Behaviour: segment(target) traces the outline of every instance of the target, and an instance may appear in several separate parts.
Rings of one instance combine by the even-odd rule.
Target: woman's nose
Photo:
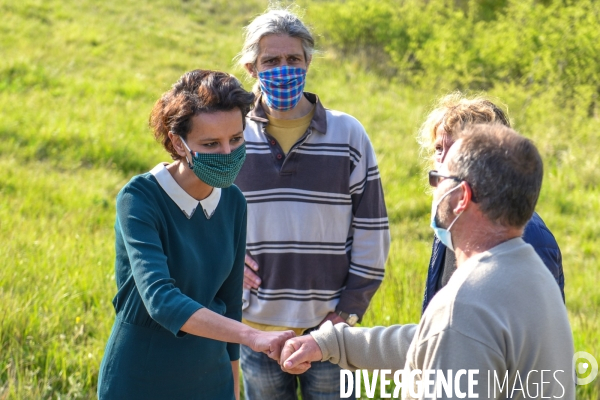
[[[222,149],[222,154],[230,154],[232,151],[231,145],[228,141],[227,143],[223,144]]]

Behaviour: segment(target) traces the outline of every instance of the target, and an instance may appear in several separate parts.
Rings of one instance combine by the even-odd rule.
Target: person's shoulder
[[[145,172],[147,173],[140,174],[133,177],[122,187],[117,196],[117,202],[121,202],[123,198],[128,197],[145,198],[151,196],[151,194],[159,189],[158,183],[154,177],[150,172]]]
[[[231,201],[237,204],[239,204],[245,206],[246,204],[246,199],[242,192],[237,185],[233,184],[231,186],[224,188],[221,189],[222,197],[226,197],[227,198]]]
[[[148,172],[133,176],[122,188],[120,192],[134,190],[136,189],[141,190],[151,190],[157,186],[157,181],[150,172]]]
[[[349,114],[339,111],[326,109],[327,123],[327,135],[334,143],[339,141],[348,143],[353,147],[359,149],[371,146],[369,137],[364,127],[359,120]]]
[[[523,234],[523,240],[531,245],[535,248],[558,248],[558,245],[554,236],[542,219],[535,211],[532,217],[526,225]]]
[[[486,312],[497,309],[497,305],[502,304],[518,309],[538,302],[533,297],[542,298],[549,287],[556,286],[542,261],[532,246],[518,237],[504,242],[485,252],[467,261],[472,267],[461,288],[457,295],[458,302],[462,304],[474,302],[471,306],[472,310],[480,308]]]
[[[259,122],[247,116],[246,115],[245,122],[244,135],[245,137],[254,135],[258,135],[261,131],[260,126],[260,124],[264,124],[264,122]]]
[[[326,109],[326,113],[327,119],[328,124],[343,125],[341,126],[349,127],[364,131],[364,128],[362,124],[358,119],[351,115],[341,111],[336,110]]]
[[[245,198],[242,192],[237,185],[233,184],[228,187],[224,188],[221,189],[223,194],[225,194],[237,200],[241,200],[245,201]]]
[[[245,197],[239,188],[234,184],[221,190],[221,197],[218,207],[227,212],[220,214],[222,217],[229,221],[233,220],[238,222],[242,221],[242,217],[247,213],[247,202]]]

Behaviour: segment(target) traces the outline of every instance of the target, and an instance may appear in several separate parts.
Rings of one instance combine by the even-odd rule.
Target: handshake
[[[284,372],[295,374],[301,374],[308,370],[311,366],[311,361],[322,361],[322,355],[321,349],[311,335],[306,335],[295,337],[294,331],[277,331],[259,332],[252,342],[251,348],[255,351],[263,352],[278,362]]]

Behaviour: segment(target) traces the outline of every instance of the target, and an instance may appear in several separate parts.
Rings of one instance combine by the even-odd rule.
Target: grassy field
[[[153,103],[182,73],[195,68],[223,69],[241,75],[231,62],[241,45],[241,27],[267,7],[266,2],[209,0],[135,2],[131,0],[98,2],[89,0],[0,0],[0,140],[0,259],[4,266],[0,271],[0,399],[94,399],[99,365],[114,316],[111,301],[115,292],[114,271],[114,199],[119,189],[135,174],[144,172],[169,157],[151,137],[146,122]],[[375,145],[385,189],[393,240],[387,275],[364,321],[364,326],[418,321],[432,233],[428,226],[431,200],[426,191],[415,132],[435,98],[455,87],[445,86],[427,90],[394,81],[364,67],[360,60],[343,58],[325,46],[310,68],[307,90],[317,92],[326,106],[353,114],[365,125]],[[515,127],[538,143],[546,164],[544,185],[538,210],[561,244],[565,269],[567,306],[577,349],[600,357],[600,225],[596,221],[600,207],[600,155],[600,121],[572,110],[555,108],[543,94],[533,97],[516,85],[489,91],[507,104]],[[592,385],[578,388],[578,399],[600,398],[599,379]],[[311,3],[305,3],[307,21],[312,22]]]

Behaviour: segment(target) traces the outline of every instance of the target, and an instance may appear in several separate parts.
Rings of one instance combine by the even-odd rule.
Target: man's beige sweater
[[[446,287],[437,293],[418,325],[411,324],[369,328],[351,328],[344,324],[326,324],[320,330],[311,333],[323,352],[323,361],[329,361],[347,369],[359,369],[424,370],[443,370],[478,369],[477,384],[474,388],[480,399],[493,398],[507,398],[522,399],[550,397],[565,399],[575,399],[574,372],[572,361],[574,353],[572,333],[560,292],[553,278],[530,245],[516,237],[468,260],[458,268]],[[501,386],[506,374],[508,378],[502,393],[494,380],[495,375]],[[467,392],[467,380],[464,376],[460,382],[461,392]]]

